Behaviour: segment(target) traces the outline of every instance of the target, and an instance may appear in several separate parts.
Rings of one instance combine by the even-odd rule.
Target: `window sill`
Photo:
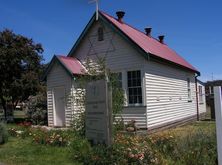
[[[136,108],[134,107],[139,108],[145,108],[147,106],[143,105],[126,105],[128,106],[124,106],[124,108]]]

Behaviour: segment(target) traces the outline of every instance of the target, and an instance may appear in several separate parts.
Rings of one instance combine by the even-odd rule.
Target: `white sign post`
[[[110,96],[111,94],[108,89],[108,85],[107,81],[103,80],[99,80],[97,81],[91,82],[87,85],[86,90],[86,137],[94,144],[102,144],[111,145],[112,139],[112,116],[111,111],[112,113],[111,106],[111,101]]]
[[[221,87],[217,86],[218,87],[214,87],[214,100],[215,108],[216,124],[217,140],[217,144],[218,160],[218,164],[221,165],[222,165],[222,94]]]

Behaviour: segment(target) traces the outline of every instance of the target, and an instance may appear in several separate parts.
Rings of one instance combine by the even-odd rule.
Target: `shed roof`
[[[160,58],[171,62],[186,68],[195,72],[199,73],[199,71],[189,63],[182,57],[175,52],[175,51],[171,49],[165,44],[161,43],[156,39],[152,37],[148,36],[144,33],[123,22],[120,22],[115,18],[109,15],[104,12],[100,11],[100,14],[104,17],[117,28],[128,37],[136,44],[141,48],[147,53],[151,54]]]
[[[87,73],[86,72],[85,67],[83,66],[79,60],[73,57],[69,57],[58,55],[57,56],[57,57],[60,61],[66,68],[68,70],[74,75],[77,74],[79,75]]]
[[[46,71],[45,71],[43,76],[42,79],[45,80],[49,72],[53,66],[56,60],[57,61],[59,62],[59,63],[71,76],[76,75],[84,75],[86,73],[86,69],[85,68],[78,59],[77,59],[73,57],[68,57],[60,55],[54,55],[50,63],[46,69]]]

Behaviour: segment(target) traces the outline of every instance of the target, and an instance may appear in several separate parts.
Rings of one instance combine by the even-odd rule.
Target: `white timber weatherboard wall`
[[[174,122],[188,117],[195,116],[197,112],[196,109],[196,102],[195,81],[195,77],[194,73],[190,73],[182,70],[170,67],[166,65],[155,63],[157,62],[151,62],[149,61],[145,67],[146,93],[147,115],[147,125],[148,129],[157,128],[158,126],[162,126],[171,122]],[[188,99],[188,91],[187,78],[190,78],[191,86],[191,100]]]
[[[72,78],[62,66],[57,62],[56,61],[54,65],[52,68],[49,72],[47,76],[47,96],[48,114],[48,125],[50,126],[54,126],[54,113],[55,107],[54,103],[53,90],[58,87],[64,87],[65,91],[65,121],[67,127],[68,125],[69,127],[72,116],[72,110],[70,94],[71,92]]]
[[[87,58],[96,60],[98,56],[99,57],[104,57],[106,60],[106,66],[113,72],[121,72],[122,74],[123,90],[124,88],[126,98],[127,100],[127,71],[140,70],[141,72],[141,77],[143,81],[144,79],[144,65],[147,61],[141,54],[127,43],[126,41],[115,32],[104,24],[99,21],[97,21],[88,32],[77,49],[73,56],[80,60],[83,64]],[[124,119],[125,123],[135,119],[140,128],[146,128],[147,124],[146,109],[144,100],[143,105],[139,106],[133,106],[129,107],[126,102],[126,104],[121,115]],[[99,27],[104,27],[104,41],[98,41],[97,31]],[[144,80],[142,83],[142,90],[145,90],[144,85]],[[143,98],[145,98],[145,91],[143,91]]]

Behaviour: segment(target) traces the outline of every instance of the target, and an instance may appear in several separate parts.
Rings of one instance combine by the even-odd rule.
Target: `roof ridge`
[[[159,42],[158,39],[152,36],[148,36],[145,34],[146,33],[141,30],[135,27],[134,27],[128,23],[124,22],[121,24],[124,24],[136,30],[147,37],[148,37],[157,41],[158,42]],[[99,12],[102,12],[100,13],[105,14],[114,19],[117,21],[118,21],[117,18],[116,18],[113,16],[103,11],[99,10]],[[166,46],[168,45],[164,43],[163,45],[167,45]],[[162,44],[161,42],[160,44]]]

